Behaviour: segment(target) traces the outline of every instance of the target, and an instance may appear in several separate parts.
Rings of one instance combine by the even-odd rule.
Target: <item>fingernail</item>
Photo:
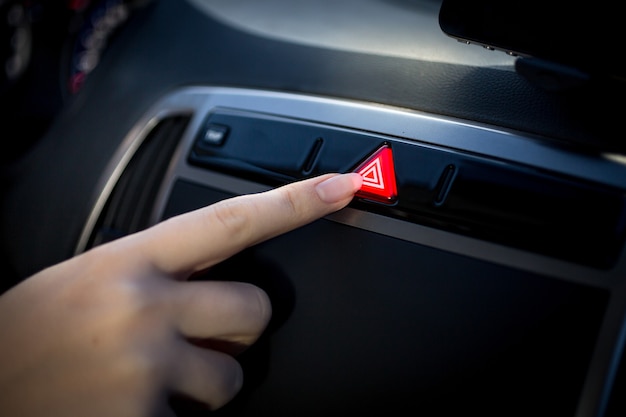
[[[335,176],[316,185],[316,191],[321,200],[327,203],[336,203],[354,195],[355,192],[359,190],[362,184],[362,176],[357,173],[349,173]]]

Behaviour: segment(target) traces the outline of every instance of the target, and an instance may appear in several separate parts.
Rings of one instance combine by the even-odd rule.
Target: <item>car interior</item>
[[[618,5],[595,4],[585,7],[562,1],[422,0],[0,0],[3,69],[0,98],[4,130],[0,183],[0,236],[3,292],[44,268],[172,217],[236,195],[255,193],[329,172],[360,172],[365,184],[347,208],[237,254],[196,279],[240,280],[254,283],[268,292],[275,313],[261,340],[239,357],[245,376],[244,388],[232,402],[210,414],[230,416],[284,416],[355,415],[613,417],[626,415],[626,364],[623,359],[626,334],[626,140],[623,133],[626,69],[620,58],[621,37]],[[174,405],[179,416],[208,415],[208,411],[183,403]]]

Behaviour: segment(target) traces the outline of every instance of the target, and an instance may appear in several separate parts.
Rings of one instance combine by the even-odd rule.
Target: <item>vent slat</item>
[[[172,155],[184,133],[190,119],[189,115],[177,115],[162,119],[145,138],[129,162],[114,188],[100,216],[93,233],[88,246],[92,247],[139,231],[149,226],[150,216],[159,189],[170,162]]]

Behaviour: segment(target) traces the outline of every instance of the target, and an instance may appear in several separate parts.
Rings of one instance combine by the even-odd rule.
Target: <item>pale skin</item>
[[[357,174],[329,174],[294,183],[263,193],[238,197],[169,219],[149,229],[101,246],[37,273],[0,296],[0,415],[25,417],[36,416],[104,416],[109,417],[174,416],[167,400],[172,393],[192,398],[214,411],[227,403],[241,390],[244,374],[235,356],[256,341],[270,321],[272,308],[267,294],[255,285],[239,282],[187,281],[191,275],[207,269],[246,248],[309,223],[346,206],[360,187],[363,179]],[[191,340],[203,340],[202,347]]]

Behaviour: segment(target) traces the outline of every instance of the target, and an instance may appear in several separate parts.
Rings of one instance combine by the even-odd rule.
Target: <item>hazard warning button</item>
[[[353,171],[360,174],[363,178],[361,189],[357,192],[355,196],[383,203],[390,204],[395,202],[397,197],[397,191],[393,159],[391,147],[387,143],[377,150]]]

